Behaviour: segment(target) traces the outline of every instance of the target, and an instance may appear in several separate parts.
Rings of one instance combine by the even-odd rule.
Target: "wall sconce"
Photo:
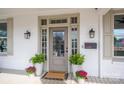
[[[95,32],[92,27],[89,31],[89,36],[90,38],[94,38],[95,36]]]
[[[26,39],[30,39],[31,34],[32,33],[27,30],[24,34],[24,38]]]

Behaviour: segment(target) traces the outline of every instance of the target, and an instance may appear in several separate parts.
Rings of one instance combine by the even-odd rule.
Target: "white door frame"
[[[38,40],[39,40],[38,43],[39,41],[38,46],[38,52],[42,52],[42,48],[41,44],[42,42],[41,41],[41,37],[40,33],[44,28],[47,29],[47,57],[48,57],[44,68],[47,68],[44,70],[46,71],[44,72],[49,71],[49,59],[50,61],[49,57],[49,53],[50,53],[49,49],[48,45],[49,47],[49,39],[50,35],[49,37],[50,33],[49,28],[52,27],[67,27],[68,29],[68,59],[71,54],[72,50],[72,44],[71,35],[71,31],[72,27],[77,27],[78,31],[78,42],[76,43],[78,43],[77,47],[78,45],[77,49],[79,53],[80,51],[80,42],[79,44],[80,37],[79,32],[80,34],[80,14],[79,13],[75,13],[73,14],[65,14],[52,16],[47,15],[49,16],[39,16],[38,18],[39,28],[38,37],[39,35]],[[67,18],[67,23],[57,24],[50,24],[50,20],[53,19],[60,19],[58,18],[62,19],[63,18]],[[70,21],[71,21],[70,18],[73,17],[77,17],[78,18],[78,22],[75,24],[71,24]],[[41,21],[42,19],[46,19],[47,21],[47,25],[41,25]],[[70,63],[68,60],[68,73],[72,72],[70,70]]]

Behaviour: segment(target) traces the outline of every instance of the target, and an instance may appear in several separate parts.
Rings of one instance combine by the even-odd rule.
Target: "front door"
[[[68,60],[67,62],[68,54],[68,28],[64,27],[62,28],[50,28],[50,47],[49,45],[50,51],[50,62],[49,67],[50,71],[66,72],[68,71]]]

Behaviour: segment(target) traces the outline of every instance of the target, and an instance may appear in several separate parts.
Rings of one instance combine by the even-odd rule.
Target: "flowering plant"
[[[31,67],[26,68],[26,72],[29,74],[31,74],[35,73],[36,69],[34,66],[29,66]]]
[[[79,70],[81,71],[77,71],[76,74],[77,78],[82,79],[87,79],[87,72],[83,70]]]

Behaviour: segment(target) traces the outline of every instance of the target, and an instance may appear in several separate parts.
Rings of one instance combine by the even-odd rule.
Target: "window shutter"
[[[8,36],[7,41],[7,54],[9,55],[13,55],[13,18],[8,18],[7,21],[7,38]]]
[[[111,19],[112,15],[112,10],[111,10],[103,16],[103,57],[106,58],[112,58],[112,17]]]

